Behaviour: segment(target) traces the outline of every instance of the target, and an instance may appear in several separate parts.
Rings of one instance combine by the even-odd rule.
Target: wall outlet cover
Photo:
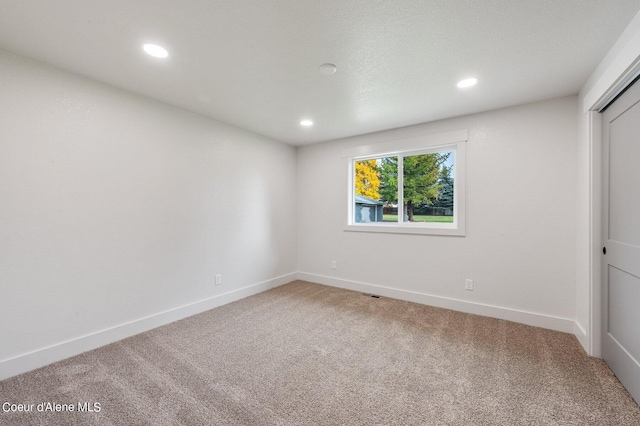
[[[473,292],[474,284],[473,280],[469,279],[465,279],[465,289]]]

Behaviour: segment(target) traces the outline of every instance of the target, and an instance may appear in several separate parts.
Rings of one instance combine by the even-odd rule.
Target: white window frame
[[[376,144],[354,147],[343,151],[342,155],[346,164],[347,174],[347,184],[346,209],[347,218],[344,231],[410,234],[444,235],[453,236],[465,236],[465,161],[465,149],[468,136],[467,130],[455,131],[421,136],[412,138]],[[354,214],[354,190],[355,162],[376,158],[397,156],[402,157],[447,151],[453,151],[455,164],[454,171],[454,223],[406,222],[401,220],[401,210],[403,191],[399,190],[399,207],[398,222],[355,223]],[[402,175],[402,162],[398,160],[398,175]],[[399,178],[399,189],[403,186]]]

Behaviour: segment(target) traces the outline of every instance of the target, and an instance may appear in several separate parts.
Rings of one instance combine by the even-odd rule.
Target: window
[[[464,235],[464,174],[465,146],[467,130],[426,136],[389,143],[352,148],[343,153],[348,165],[347,221],[345,230],[353,231],[452,235]]]

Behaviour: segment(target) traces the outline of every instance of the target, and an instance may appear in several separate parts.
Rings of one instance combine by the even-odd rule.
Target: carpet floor
[[[640,409],[602,360],[586,356],[574,335],[387,298],[374,298],[364,294],[301,281],[297,281],[212,310],[0,382],[0,425],[78,424],[125,425],[593,425],[640,425]],[[11,411],[22,403],[29,412]]]

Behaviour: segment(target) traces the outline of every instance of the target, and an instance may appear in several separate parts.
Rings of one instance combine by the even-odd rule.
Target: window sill
[[[365,224],[346,224],[343,231],[352,232],[387,233],[398,234],[438,235],[443,236],[450,236],[465,237],[465,230],[461,227],[450,224],[440,224],[436,223],[423,226],[412,223],[408,224],[402,224],[394,223],[384,224],[380,223],[374,224],[369,223]]]

